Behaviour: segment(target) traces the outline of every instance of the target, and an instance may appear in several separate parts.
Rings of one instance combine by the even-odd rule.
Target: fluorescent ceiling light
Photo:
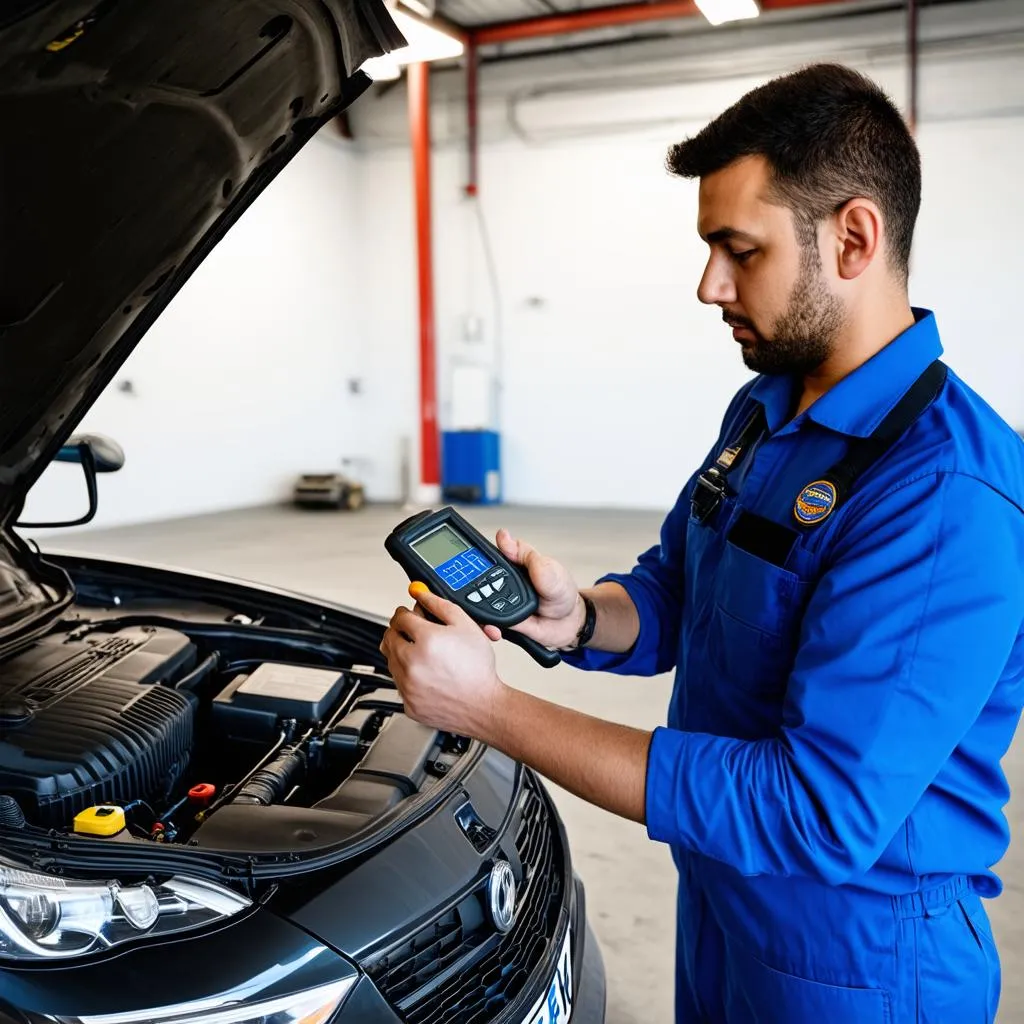
[[[457,58],[464,54],[464,45],[460,40],[429,22],[392,8],[390,12],[397,26],[409,44],[384,56],[366,61],[361,67],[373,80],[391,80],[399,77],[401,65]]]
[[[428,22],[395,9],[392,13],[395,23],[408,42],[408,46],[393,52],[390,56],[400,64],[405,64],[455,58],[462,56],[464,52],[464,45],[460,40]]]
[[[697,7],[711,24],[716,26],[728,22],[748,19],[757,17],[760,13],[759,6],[757,0],[695,0]]]
[[[401,74],[401,68],[390,53],[383,56],[366,60],[360,69],[364,72],[374,81],[388,81],[397,80]]]

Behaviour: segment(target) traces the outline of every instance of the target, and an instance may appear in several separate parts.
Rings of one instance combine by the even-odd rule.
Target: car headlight
[[[250,901],[222,887],[204,881],[173,877],[161,884],[124,886],[115,881],[80,882],[20,869],[8,863],[0,862],[0,959],[24,961],[63,959],[101,951],[144,936],[164,936],[223,920],[251,906]]]
[[[238,1003],[231,1005],[215,1005],[213,1000],[206,1003],[191,1003],[126,1013],[53,1018],[60,1024],[157,1024],[325,1024],[336,1011],[357,979],[352,977],[291,995],[253,1003]]]

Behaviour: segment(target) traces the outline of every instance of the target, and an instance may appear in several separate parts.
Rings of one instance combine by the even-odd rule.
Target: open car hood
[[[74,595],[65,574],[41,562],[10,529],[32,484],[165,306],[229,227],[317,130],[354,100],[371,83],[358,69],[365,60],[405,44],[381,0],[10,0],[0,6],[0,230],[0,651],[33,638]]]
[[[101,0],[97,3],[14,0],[0,7],[0,278],[0,526],[7,527],[17,515],[28,489],[155,319],[221,236],[312,135],[364,91],[370,80],[357,70],[365,60],[404,44],[381,0]]]

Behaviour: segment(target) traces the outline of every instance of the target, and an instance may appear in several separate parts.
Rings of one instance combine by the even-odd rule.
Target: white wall
[[[272,502],[284,498],[297,471],[340,468],[340,458],[360,454],[360,398],[348,394],[347,380],[359,374],[362,304],[359,283],[361,225],[359,160],[331,126],[311,142],[237,223],[165,311],[79,427],[108,434],[123,443],[127,462],[122,472],[101,478],[99,526]],[[55,466],[39,482],[26,509],[26,518],[37,520],[79,511],[82,475],[75,467]],[[126,380],[134,389],[129,395],[119,389]]]
[[[669,178],[662,168],[666,146],[697,129],[755,83],[812,59],[838,57],[873,74],[901,104],[904,100],[903,17],[885,15],[837,26],[742,35],[750,47],[717,51],[725,35],[651,48],[640,69],[603,50],[582,58],[485,67],[482,74],[481,207],[500,279],[500,302],[494,299],[472,203],[462,198],[465,168],[461,74],[434,75],[434,177],[438,320],[441,383],[456,359],[500,362],[506,498],[508,502],[665,508],[716,434],[726,400],[748,376],[716,311],[702,308],[694,296],[705,253],[695,232],[696,186]],[[1023,355],[1013,327],[1024,211],[1016,170],[1024,159],[1024,3],[976,3],[965,26],[962,12],[924,8],[919,142],[925,167],[925,192],[913,267],[912,300],[937,308],[950,362],[1012,422],[1024,426]],[[389,303],[367,318],[366,344],[373,354],[373,494],[397,495],[396,432],[414,428],[415,300],[412,275],[411,184],[402,93],[396,90],[383,101],[364,101],[355,112],[364,157],[365,207],[374,213],[378,245],[368,242],[366,256],[375,289],[390,267]],[[469,344],[462,339],[462,320],[470,314],[483,316],[488,342]],[[492,345],[500,318],[501,352],[496,360]]]
[[[465,200],[464,79],[459,71],[433,74],[435,256],[442,423],[452,421],[451,369],[467,360],[491,367],[501,382],[496,418],[503,434],[506,501],[521,503],[665,508],[713,438],[727,399],[747,376],[720,318],[694,298],[705,252],[695,233],[696,186],[670,178],[662,168],[666,146],[694,131],[757,82],[813,59],[840,58],[875,75],[901,104],[905,93],[903,18],[899,13],[808,25],[768,24],[615,50],[485,66],[481,78],[481,199]],[[101,526],[284,499],[294,474],[358,457],[371,499],[403,497],[403,443],[416,459],[418,412],[417,315],[411,167],[404,88],[355,105],[356,147],[341,142],[330,126],[285,170],[189,282],[81,425],[121,439],[129,460],[123,473],[102,480]],[[950,362],[1014,424],[1024,425],[1023,355],[1015,325],[1024,208],[1016,170],[1024,161],[1024,5],[1017,0],[978,0],[969,10],[923,7],[920,141],[925,167],[925,193],[914,258],[913,299],[938,310]],[[45,488],[31,511],[41,515],[74,505],[68,483]],[[465,340],[471,318],[482,321],[483,340]],[[358,397],[346,391],[352,376],[365,383]],[[123,379],[134,383],[134,397],[116,390]]]

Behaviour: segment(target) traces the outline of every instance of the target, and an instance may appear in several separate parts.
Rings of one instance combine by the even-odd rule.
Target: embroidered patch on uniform
[[[837,502],[837,488],[832,482],[820,480],[807,485],[799,494],[794,505],[794,515],[798,522],[804,525],[814,525],[823,521],[831,514]]]

